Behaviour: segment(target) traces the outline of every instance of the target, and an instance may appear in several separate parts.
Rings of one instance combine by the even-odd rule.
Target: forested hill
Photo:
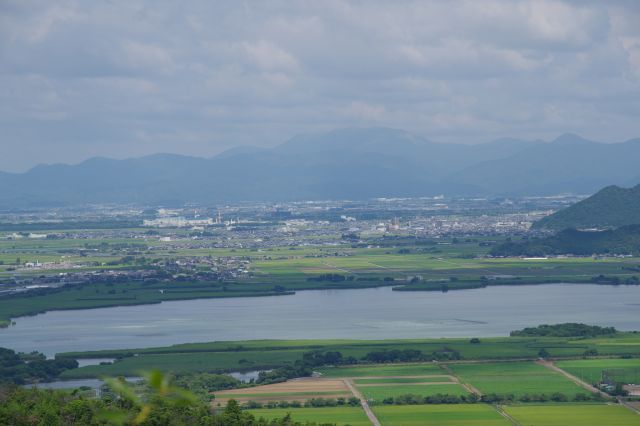
[[[597,228],[615,228],[627,225],[640,224],[640,184],[632,188],[623,188],[616,186],[608,186],[586,199],[542,219],[533,225],[534,229],[560,230],[570,228],[580,229]]]
[[[521,242],[507,242],[494,247],[491,251],[492,256],[538,256],[571,254],[578,255],[605,254],[619,254],[624,255],[631,254],[636,255],[640,254],[640,225],[627,225],[614,230],[596,231],[581,231],[573,229],[566,229],[553,236],[542,238],[534,238]]]

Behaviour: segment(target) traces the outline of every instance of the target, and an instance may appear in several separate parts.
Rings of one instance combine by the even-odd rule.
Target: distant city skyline
[[[158,2],[138,0],[128,2],[36,1],[8,0],[0,4],[0,171],[22,172],[40,163],[76,163],[93,156],[125,158],[163,152],[208,157],[240,145],[272,147],[296,135],[321,132],[337,128],[381,126],[402,129],[435,142],[480,143],[503,137],[550,140],[567,131],[601,142],[619,142],[640,136],[640,1],[435,1],[363,2],[347,1],[305,2]]]

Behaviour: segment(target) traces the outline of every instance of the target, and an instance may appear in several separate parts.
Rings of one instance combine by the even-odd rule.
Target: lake
[[[512,330],[546,323],[581,322],[597,325],[614,326],[621,330],[640,330],[640,286],[603,286],[588,284],[550,284],[494,287],[448,292],[394,292],[390,287],[369,289],[303,291],[287,296],[222,299],[207,299],[165,302],[161,304],[81,310],[59,311],[15,319],[16,325],[0,330],[0,346],[26,352],[37,350],[51,356],[58,352],[163,346],[179,343],[257,339],[306,339],[327,338],[372,339],[445,337],[506,336]]]

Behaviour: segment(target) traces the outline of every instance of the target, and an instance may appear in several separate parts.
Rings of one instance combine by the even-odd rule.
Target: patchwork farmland
[[[213,407],[223,407],[231,398],[236,400],[258,418],[273,419],[289,415],[296,421],[314,421],[339,425],[426,426],[432,425],[447,426],[499,426],[518,425],[537,426],[594,425],[628,426],[640,424],[640,415],[629,406],[612,404],[613,400],[599,399],[598,395],[593,395],[594,400],[588,403],[571,402],[586,392],[585,388],[561,374],[535,362],[452,362],[448,363],[424,363],[350,366],[320,368],[319,377],[291,380],[281,383],[216,392]],[[572,370],[584,362],[584,369],[589,366],[593,369],[624,365],[635,365],[637,360],[580,360],[558,362]],[[566,403],[524,403],[517,400],[528,395],[567,395]],[[514,400],[510,403],[489,404],[473,399],[491,394],[510,395]],[[429,397],[435,395],[467,398],[473,403],[465,403],[466,399],[458,399],[456,403],[429,403]],[[424,398],[423,402],[397,402],[409,397]]]

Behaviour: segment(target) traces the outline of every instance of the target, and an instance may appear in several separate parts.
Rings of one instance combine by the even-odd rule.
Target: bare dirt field
[[[354,396],[342,379],[303,378],[270,385],[216,392],[215,397],[214,404],[226,405],[228,399],[234,399],[240,403],[244,403],[250,401],[254,401],[263,403],[271,401],[298,401],[302,402],[314,398],[337,398],[341,397],[348,398]]]

